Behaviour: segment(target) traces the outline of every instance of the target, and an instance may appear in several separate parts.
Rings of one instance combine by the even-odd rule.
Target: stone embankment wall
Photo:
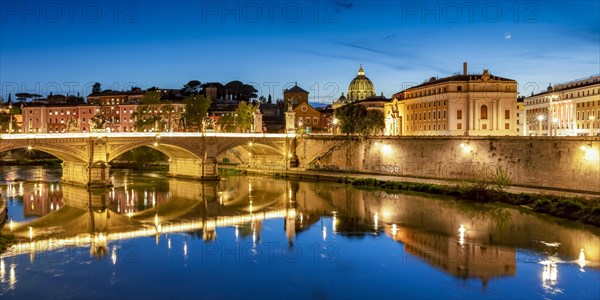
[[[483,169],[495,171],[498,165],[509,172],[513,185],[595,192],[600,194],[600,139],[588,137],[374,137],[367,138],[347,137],[306,136],[298,138],[296,151],[301,167],[308,169],[349,171],[404,176],[446,179],[473,179],[479,177]]]

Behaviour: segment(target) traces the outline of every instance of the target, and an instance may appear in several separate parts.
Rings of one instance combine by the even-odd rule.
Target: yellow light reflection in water
[[[379,217],[377,213],[374,216],[374,228],[376,232],[378,229],[378,225]]]
[[[111,260],[113,265],[115,265],[117,261],[117,258],[116,247],[117,246],[113,245],[111,255]]]
[[[581,269],[579,269],[583,272],[584,270],[585,265],[586,267],[586,262],[584,250],[582,247],[579,254],[578,260],[577,262]]]
[[[459,231],[459,243],[462,247],[464,245],[465,241],[465,234],[466,230],[464,226],[464,225],[461,224],[458,231]]]
[[[322,234],[323,241],[325,241],[327,237],[327,228],[328,227],[324,226],[323,225]]]
[[[17,282],[16,278],[15,269],[15,265],[13,264],[12,263],[10,267],[9,278],[9,286],[10,288],[14,288],[15,283]]]
[[[187,258],[188,250],[187,246],[187,242],[185,240],[184,243],[183,249],[184,253],[184,258]]]
[[[29,236],[30,240],[33,239],[33,228],[31,227],[29,227]]]
[[[1,258],[0,261],[0,282],[4,283],[5,269],[5,265],[3,260]]]
[[[540,263],[543,265],[542,278],[542,287],[549,293],[559,293],[561,290],[555,287],[558,283],[558,265],[554,259],[551,258]]]

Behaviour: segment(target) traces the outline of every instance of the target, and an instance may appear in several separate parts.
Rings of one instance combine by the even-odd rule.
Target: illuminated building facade
[[[525,98],[524,102],[524,106],[526,118],[526,130],[525,135],[550,136],[557,136],[598,135],[600,131],[599,127],[600,123],[600,75],[595,75],[589,77],[555,85],[554,87],[550,86],[543,92]]]
[[[463,74],[442,78],[433,77],[427,82],[404,90],[394,95],[391,102],[386,104],[384,110],[386,126],[386,135],[394,136],[403,135],[413,136],[432,135],[517,135],[517,81],[492,75],[487,69],[480,74],[467,74],[467,66],[465,62]]]

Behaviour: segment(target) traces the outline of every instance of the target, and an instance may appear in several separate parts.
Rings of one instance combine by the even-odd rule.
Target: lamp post
[[[539,115],[537,118],[538,120],[538,131],[537,135],[541,135],[542,131],[542,122],[544,119],[543,115]]]
[[[553,125],[554,129],[554,136],[555,136],[559,135],[557,134],[558,126],[558,120],[559,122],[558,118],[554,117],[552,120]]]
[[[589,118],[591,124],[590,125],[590,136],[594,136],[594,123],[595,117],[594,115],[590,115]]]
[[[332,134],[335,135],[337,134],[337,128],[338,120],[337,118],[333,118],[332,122],[333,126],[332,130]]]

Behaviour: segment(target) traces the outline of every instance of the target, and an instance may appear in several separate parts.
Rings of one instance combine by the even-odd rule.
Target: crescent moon
[[[507,39],[509,39],[513,36],[509,33],[505,33],[504,37]]]

